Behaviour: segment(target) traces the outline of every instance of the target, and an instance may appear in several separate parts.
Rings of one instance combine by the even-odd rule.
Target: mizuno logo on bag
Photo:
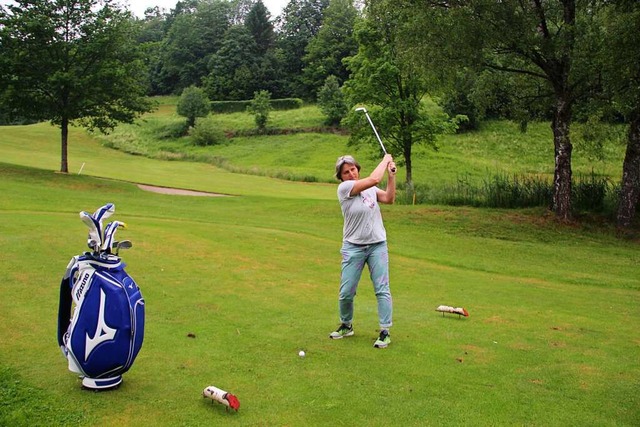
[[[76,298],[76,302],[80,300],[86,285],[91,277],[93,275],[90,273],[84,273],[81,282],[75,294]]]
[[[98,316],[98,320],[95,333],[93,337],[89,337],[88,333],[86,333],[85,350],[85,361],[87,361],[90,354],[96,346],[103,342],[114,339],[117,330],[108,326],[105,321],[105,312],[106,296],[103,290],[100,288],[100,304]]]

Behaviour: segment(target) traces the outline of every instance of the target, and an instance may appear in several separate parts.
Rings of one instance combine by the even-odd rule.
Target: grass
[[[365,276],[356,301],[355,337],[331,342],[326,335],[337,326],[337,297],[341,219],[333,185],[298,183],[251,175],[237,175],[206,164],[162,161],[110,150],[77,129],[73,131],[70,158],[74,167],[68,176],[51,172],[58,167],[56,131],[45,125],[0,128],[0,246],[3,267],[0,271],[0,425],[50,425],[158,426],[192,425],[355,425],[385,426],[462,425],[636,425],[640,424],[638,312],[640,293],[638,242],[619,239],[606,229],[559,225],[542,209],[510,210],[398,205],[382,208],[389,237],[394,313],[393,342],[386,351],[372,348],[377,326],[375,297]],[[123,255],[146,300],[147,324],[143,349],[120,389],[102,394],[81,390],[79,380],[67,370],[55,341],[59,282],[69,259],[84,250],[86,229],[77,216],[80,210],[92,210],[108,201],[117,204],[114,218],[130,225],[117,236],[132,240],[134,247]],[[145,192],[127,181],[222,192],[240,196],[219,198],[172,196]],[[232,391],[242,401],[239,413],[231,413],[199,396],[208,384]],[[283,137],[265,152],[265,166],[280,160],[267,155],[303,143]],[[323,155],[313,150],[297,154],[303,163],[319,171]],[[466,307],[469,319],[434,312],[440,304]],[[233,149],[245,149],[246,165],[261,161],[246,139]],[[301,348],[308,353],[304,360],[296,355]],[[324,148],[341,152],[344,147]]]
[[[163,160],[183,160],[210,163],[231,172],[306,182],[335,182],[330,166],[336,157],[345,153],[355,154],[367,171],[375,166],[380,154],[376,146],[351,146],[347,135],[316,131],[322,128],[322,115],[317,107],[309,106],[296,110],[272,112],[269,129],[285,133],[266,136],[244,136],[255,128],[251,115],[246,113],[212,115],[221,130],[236,137],[218,145],[206,147],[195,146],[189,137],[177,138],[175,130],[183,127],[184,119],[170,112],[175,106],[163,98],[160,111],[146,117],[142,125],[120,127],[112,135],[99,137],[104,146],[130,153]],[[552,133],[548,123],[531,123],[523,134],[516,124],[502,121],[484,122],[481,131],[439,137],[438,151],[416,144],[412,149],[414,191],[403,185],[405,168],[400,167],[399,203],[427,203],[495,207],[510,207],[549,206],[552,200],[554,167]],[[607,128],[608,140],[597,143],[588,142],[582,137],[587,129],[585,125],[577,123],[573,126],[574,149],[572,158],[575,214],[585,210],[595,211],[612,221],[616,211],[618,195],[616,187],[620,180],[624,151],[620,126]],[[602,193],[597,200],[589,193],[593,191]]]

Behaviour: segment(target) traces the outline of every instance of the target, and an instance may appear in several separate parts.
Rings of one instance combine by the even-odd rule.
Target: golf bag
[[[88,243],[92,251],[72,258],[61,281],[58,320],[58,343],[68,363],[69,370],[80,375],[84,387],[97,390],[117,387],[122,381],[122,375],[130,369],[143,344],[145,316],[145,304],[139,288],[135,282],[125,271],[126,264],[112,250],[131,247],[130,241],[114,242],[115,229],[126,224],[117,221],[109,223],[102,234],[102,219],[108,217],[116,208],[109,203],[92,215],[81,211],[80,216],[90,227]]]

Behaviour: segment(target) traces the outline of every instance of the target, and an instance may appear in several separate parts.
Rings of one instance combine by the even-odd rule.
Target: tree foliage
[[[250,10],[245,20],[244,24],[247,28],[255,41],[256,49],[256,54],[261,57],[265,56],[269,50],[273,49],[275,44],[275,35],[273,23],[271,21],[271,16],[265,5],[259,0]]]
[[[187,127],[190,128],[194,126],[197,118],[200,117],[206,117],[210,111],[210,103],[204,91],[200,88],[193,86],[184,89],[177,103],[177,112],[179,115],[187,118]]]
[[[268,121],[271,108],[270,102],[271,98],[271,94],[267,91],[262,90],[255,92],[254,97],[251,102],[247,109],[250,113],[254,115],[255,121],[257,127],[259,132],[264,132],[266,129]]]
[[[279,30],[277,43],[284,66],[283,71],[286,75],[288,82],[287,92],[295,96],[311,100],[315,95],[315,91],[309,92],[302,79],[302,71],[304,67],[303,60],[308,43],[319,33],[323,20],[323,13],[330,0],[291,0],[284,9],[282,14],[278,19]]]
[[[358,13],[351,0],[330,0],[329,4],[325,10],[323,22],[316,36],[311,39],[306,48],[306,53],[303,59],[304,64],[303,75],[305,85],[312,90],[322,86],[327,78],[332,75],[336,77],[340,86],[349,78],[349,73],[343,61],[344,58],[356,55],[358,47],[353,33],[355,23]]]
[[[348,109],[341,90],[337,76],[330,75],[326,80],[325,83],[318,93],[318,104],[322,112],[326,117],[325,122],[327,125],[336,126],[340,124],[343,118],[347,115]]]
[[[423,102],[429,89],[429,83],[411,58],[411,48],[403,43],[402,32],[407,29],[411,9],[400,7],[396,1],[388,0],[375,0],[367,3],[363,18],[356,23],[355,36],[359,46],[357,55],[346,59],[352,77],[343,86],[349,104],[353,106],[361,104],[370,110],[370,114],[377,126],[379,134],[388,141],[385,145],[388,152],[397,157],[396,162],[406,167],[406,182],[410,188],[413,184],[412,175],[412,157],[414,144],[425,144],[435,148],[437,135],[450,131],[455,128],[456,124],[443,115],[428,114]],[[352,114],[348,122],[352,124],[361,123],[354,130],[352,141],[367,139],[378,145],[365,120]]]
[[[119,122],[131,122],[142,113],[151,110],[151,105],[146,98],[146,72],[136,40],[135,26],[127,12],[123,12],[110,0],[80,0],[60,2],[36,2],[21,0],[0,10],[0,45],[3,53],[0,63],[0,91],[14,110],[24,116],[39,120],[47,120],[61,128],[61,172],[68,172],[67,146],[69,124],[76,123],[104,131],[111,129]]]
[[[220,49],[226,32],[230,25],[230,18],[231,8],[229,3],[223,0],[211,0],[206,2],[194,2],[188,8],[180,1],[170,17],[171,25],[163,42],[161,59],[159,64],[158,81],[159,94],[180,93],[184,88],[194,85],[200,85],[203,77],[207,75],[210,57]]]
[[[222,100],[242,100],[249,99],[253,92],[257,90],[254,74],[258,68],[259,60],[256,54],[257,47],[255,41],[247,28],[243,25],[233,25],[226,33],[221,47],[216,54],[212,55],[207,66],[209,73],[203,80],[208,95],[211,99]]]
[[[576,101],[584,93],[586,81],[581,78],[583,69],[575,66],[580,53],[588,48],[584,35],[587,28],[584,18],[590,11],[588,2],[581,2],[578,9],[576,0],[562,0],[523,2],[516,0],[506,0],[498,2],[490,0],[471,0],[466,2],[440,3],[433,2],[432,7],[424,9],[424,14],[437,17],[434,23],[441,24],[429,28],[421,27],[430,34],[429,40],[442,47],[439,51],[461,63],[517,76],[515,80],[519,95],[528,97],[534,101],[524,105],[536,106],[541,103],[546,104],[551,112],[555,161],[553,209],[559,219],[566,220],[571,218],[572,153],[573,149],[570,136],[570,126]]]

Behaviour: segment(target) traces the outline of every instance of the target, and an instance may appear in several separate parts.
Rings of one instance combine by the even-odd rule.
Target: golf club
[[[114,242],[113,246],[117,249],[116,250],[115,255],[118,256],[119,254],[119,250],[122,249],[129,249],[133,246],[132,245],[131,241],[127,240],[125,240],[118,242]]]
[[[388,154],[380,137],[369,115],[365,107],[360,107],[355,110],[356,111],[360,111],[364,112],[365,115],[377,139],[385,155]],[[395,173],[395,167],[390,170]]]

